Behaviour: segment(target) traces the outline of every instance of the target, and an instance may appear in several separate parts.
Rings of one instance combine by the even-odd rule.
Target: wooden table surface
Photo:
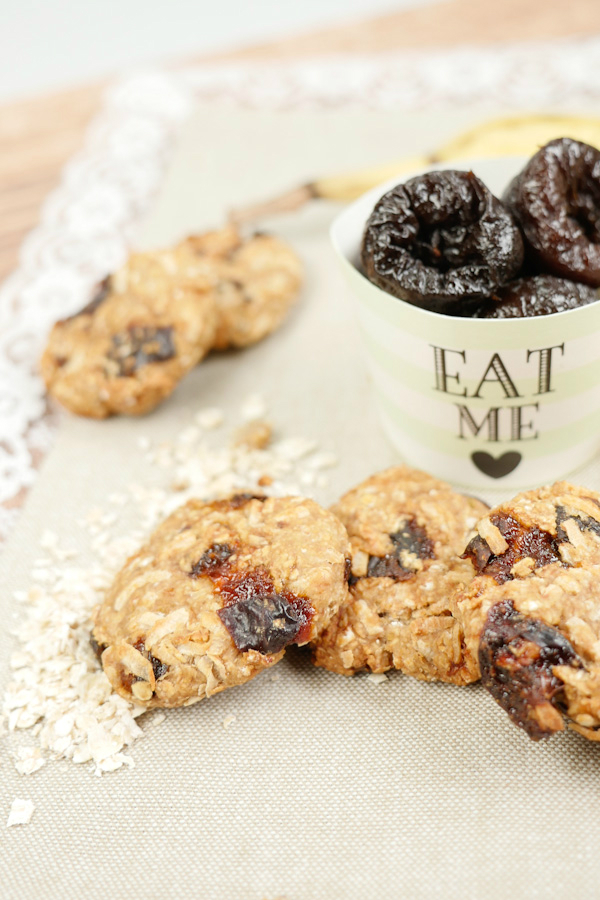
[[[408,48],[419,49],[557,38],[600,33],[600,2],[596,0],[498,0],[490,4],[482,0],[441,0],[431,6],[386,15],[364,21],[355,21],[332,28],[200,59],[178,60],[170,65],[223,61],[290,59],[332,53],[370,53]],[[56,184],[63,164],[80,147],[87,124],[98,109],[105,84],[96,84],[0,107],[0,280],[10,273],[17,261],[18,249],[25,235],[36,224],[43,199]]]

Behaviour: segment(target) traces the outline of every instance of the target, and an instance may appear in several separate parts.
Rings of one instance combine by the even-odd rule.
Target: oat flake
[[[5,827],[11,827],[17,825],[29,824],[36,806],[31,800],[17,799],[13,801],[7,822]]]

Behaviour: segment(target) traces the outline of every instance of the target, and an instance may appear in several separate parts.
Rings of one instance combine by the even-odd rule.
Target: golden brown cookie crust
[[[136,291],[116,291],[113,279],[109,277],[89,305],[79,313],[57,323],[52,329],[46,349],[41,360],[41,372],[49,393],[72,412],[94,418],[104,418],[115,413],[137,415],[150,411],[172,392],[183,376],[197,364],[212,346],[216,325],[216,310],[211,292],[176,283]]]
[[[347,599],[346,561],[350,551],[348,538],[337,518],[308,499],[296,497],[264,499],[239,495],[228,500],[209,503],[189,501],[158,527],[146,545],[125,564],[95,615],[93,638],[102,654],[102,664],[112,685],[121,695],[151,707],[187,705],[248,680],[283,657],[285,645],[315,640]]]
[[[488,508],[480,501],[456,493],[446,484],[424,473],[401,465],[376,474],[346,494],[332,509],[346,527],[352,544],[352,574],[349,605],[341,610],[337,619],[318,642],[314,652],[315,664],[341,674],[350,675],[364,668],[380,673],[394,667],[423,680],[441,680],[461,683],[465,680],[461,665],[462,655],[458,625],[448,612],[451,595],[471,580],[474,573],[471,561],[459,559],[478,519]]]

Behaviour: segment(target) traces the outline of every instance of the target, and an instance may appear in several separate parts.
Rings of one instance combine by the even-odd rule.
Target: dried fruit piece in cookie
[[[298,295],[302,277],[302,269],[299,259],[289,246],[274,236],[259,233],[244,240],[234,227],[192,236],[170,249],[147,253],[132,254],[125,266],[114,276],[116,283],[124,290],[127,286],[140,291],[140,281],[149,286],[181,280],[213,291],[218,314],[217,328],[212,348],[244,347],[261,339],[279,327]]]
[[[499,584],[489,576],[480,576],[463,592],[457,605],[459,617],[464,626],[464,639],[468,651],[478,658],[483,684],[516,724],[536,741],[563,730],[566,719],[573,728],[592,740],[600,740],[600,566],[594,565],[568,568],[552,563],[536,570],[530,575]]]
[[[548,275],[540,275],[511,281],[496,291],[495,296],[482,305],[472,314],[477,318],[511,318],[547,315],[565,311],[589,304],[598,300],[598,291],[586,285]]]
[[[448,170],[418,176],[392,189],[379,200],[367,222],[362,245],[362,264],[368,278],[385,291],[418,306],[450,315],[469,315],[476,303],[492,295],[500,285],[517,275],[523,260],[523,243],[519,229],[511,213],[472,172]]]
[[[524,234],[527,254],[535,264],[546,271],[594,286],[600,286],[600,151],[590,145],[564,137],[551,141],[543,147],[531,158],[522,171],[509,185],[504,198],[520,223]]]
[[[279,660],[290,643],[302,644],[317,638],[347,599],[346,561],[350,552],[348,536],[337,518],[310,500],[298,497],[266,498],[244,494],[210,504],[191,500],[160,525],[143,548],[126,563],[96,613],[93,636],[101,654],[102,665],[114,689],[123,696],[151,706],[185,706],[232,686],[244,683]]]
[[[96,296],[81,312],[57,323],[52,329],[46,349],[41,360],[41,371],[49,393],[70,410],[84,416],[103,418],[115,413],[138,415],[150,411],[172,392],[182,377],[202,359],[213,343],[216,324],[216,312],[212,293],[177,283],[166,285],[155,292],[117,291],[110,277],[103,282]]]
[[[600,564],[600,495],[593,491],[564,482],[560,483],[521,493],[511,500],[492,509],[478,522],[476,534],[465,549],[464,555],[472,560],[478,574],[491,576],[498,584],[520,577],[551,563],[567,566],[594,565]]]
[[[488,509],[481,501],[455,493],[448,485],[418,471],[401,466],[376,474],[346,494],[333,509],[348,530],[352,547],[352,566],[350,576],[350,601],[318,642],[314,651],[315,664],[341,674],[351,675],[363,668],[379,673],[394,667],[419,678],[463,683],[462,654],[458,624],[449,613],[449,602],[454,591],[469,583],[475,573],[470,561],[459,556],[478,519]]]

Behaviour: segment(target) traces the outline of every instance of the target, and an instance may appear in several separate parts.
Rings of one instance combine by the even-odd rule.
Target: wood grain
[[[443,0],[423,8],[395,13],[359,22],[352,22],[312,33],[185,62],[194,63],[237,60],[284,59],[335,53],[369,53],[407,48],[454,46],[461,44],[492,43],[514,40],[536,40],[600,32],[600,2],[593,0],[496,0]],[[104,85],[94,85],[0,107],[0,281],[15,267],[22,238],[36,225],[43,199],[56,184],[64,163],[81,145],[86,127],[99,106]]]
[[[331,53],[373,53],[407,49],[437,48],[479,44],[494,44],[513,41],[535,41],[588,35],[600,32],[600,3],[595,0],[481,0],[441,0],[425,7],[385,15],[279,41],[236,50],[226,54],[214,55],[212,59],[233,60],[308,56]]]
[[[86,127],[98,108],[103,88],[98,85],[0,107],[0,280],[14,268],[22,240],[37,222],[41,205],[45,197],[56,184],[61,170],[67,160],[81,146]]]

